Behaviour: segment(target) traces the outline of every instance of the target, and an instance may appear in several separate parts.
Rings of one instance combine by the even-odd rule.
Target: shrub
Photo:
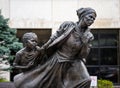
[[[98,88],[113,88],[113,83],[111,81],[107,80],[98,80]]]
[[[0,82],[10,82],[8,80],[4,78],[0,78]]]
[[[23,46],[21,42],[19,42],[19,40],[16,36],[17,30],[13,28],[10,28],[8,24],[9,19],[7,18],[8,19],[4,18],[4,17],[1,13],[1,9],[0,12],[0,58],[3,58],[3,56],[9,56],[5,59],[7,59],[11,65],[13,61],[15,56],[16,52],[22,48]]]

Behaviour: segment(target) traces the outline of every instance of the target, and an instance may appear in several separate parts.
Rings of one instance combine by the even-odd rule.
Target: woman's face
[[[83,24],[87,26],[89,26],[94,23],[94,21],[96,17],[97,16],[93,13],[91,13],[87,14],[86,16],[84,16],[83,20]]]

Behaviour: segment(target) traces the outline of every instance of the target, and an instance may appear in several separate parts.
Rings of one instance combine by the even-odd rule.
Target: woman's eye
[[[90,16],[88,17],[92,18],[94,17]]]
[[[36,42],[33,40],[31,40],[31,42]]]
[[[95,20],[96,19],[92,16],[89,17]]]

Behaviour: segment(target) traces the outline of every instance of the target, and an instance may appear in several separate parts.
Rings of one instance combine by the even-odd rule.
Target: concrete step
[[[14,84],[11,82],[0,82],[0,88],[15,88]],[[113,88],[120,88],[120,86],[116,86]],[[98,88],[96,87],[89,87],[92,88]]]
[[[120,86],[115,86],[112,88],[120,88]],[[92,88],[99,88],[97,87],[89,87]]]
[[[14,84],[11,82],[0,82],[0,88],[15,88]]]
[[[114,86],[114,88],[120,88],[120,86]]]

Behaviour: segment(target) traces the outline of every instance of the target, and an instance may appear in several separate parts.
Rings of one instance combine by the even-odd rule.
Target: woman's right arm
[[[44,49],[45,49],[56,39],[63,34],[66,29],[68,26],[67,22],[64,22],[64,23],[60,25],[59,29],[57,30],[55,34],[53,34],[50,38],[42,47]]]

